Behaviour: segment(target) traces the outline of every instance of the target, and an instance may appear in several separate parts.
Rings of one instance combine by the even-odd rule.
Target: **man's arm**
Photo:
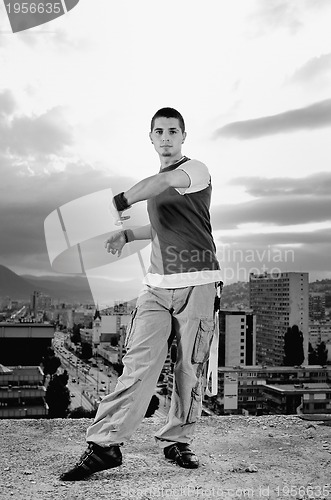
[[[133,239],[130,241],[137,240],[147,240],[151,239],[151,226],[149,223],[148,225],[139,227],[134,229],[128,230],[127,231],[127,232],[130,231],[132,232]]]
[[[180,188],[187,188],[190,184],[190,177],[182,170],[179,169],[168,172],[160,173],[144,179],[136,184],[134,186],[124,193],[124,198],[125,197],[129,206],[140,201],[146,200],[155,196],[161,193],[169,187]]]

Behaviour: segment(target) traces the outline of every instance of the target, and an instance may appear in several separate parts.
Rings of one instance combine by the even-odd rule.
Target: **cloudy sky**
[[[148,138],[150,118],[159,107],[170,106],[178,108],[185,117],[188,135],[183,153],[206,163],[210,169],[213,185],[212,218],[215,238],[226,281],[246,280],[249,270],[275,269],[310,272],[310,281],[331,276],[331,170],[330,166],[331,100],[331,2],[327,0],[169,0],[160,4],[152,0],[129,0],[122,2],[82,0],[73,10],[52,22],[21,33],[12,34],[3,3],[0,4],[0,165],[1,207],[0,263],[20,274],[53,274],[44,237],[44,220],[53,210],[80,197],[108,188],[116,192],[124,190],[140,179],[158,172],[158,160]]]

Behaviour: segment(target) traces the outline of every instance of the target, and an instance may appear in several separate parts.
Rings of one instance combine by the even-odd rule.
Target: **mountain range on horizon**
[[[60,301],[86,303],[93,303],[93,299],[87,278],[81,275],[51,275],[45,276],[19,275],[14,272],[5,266],[0,264],[0,298],[10,297],[13,300],[29,300],[34,291],[39,291]],[[231,305],[241,304],[248,308],[249,304],[249,282],[236,282],[223,287],[222,302]],[[331,279],[327,279],[309,283],[309,291],[321,291],[326,292],[327,306],[331,307]]]
[[[9,297],[14,300],[29,300],[34,291],[39,291],[55,299],[72,302],[93,303],[93,299],[86,276],[65,276],[61,275],[55,276],[50,275],[46,276],[20,275],[17,274],[5,266],[0,265],[0,297]]]

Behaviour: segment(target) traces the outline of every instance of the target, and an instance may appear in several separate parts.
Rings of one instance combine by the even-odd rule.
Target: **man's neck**
[[[174,157],[166,157],[160,156],[161,167],[161,171],[162,170],[167,167],[176,163],[183,157],[182,153],[180,153]]]

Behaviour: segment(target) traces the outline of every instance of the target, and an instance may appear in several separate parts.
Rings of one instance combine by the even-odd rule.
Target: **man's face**
[[[172,118],[160,117],[155,119],[153,131],[149,135],[155,149],[159,155],[165,158],[171,158],[178,159],[181,155],[181,148],[186,136],[186,132],[182,133],[178,118]]]

